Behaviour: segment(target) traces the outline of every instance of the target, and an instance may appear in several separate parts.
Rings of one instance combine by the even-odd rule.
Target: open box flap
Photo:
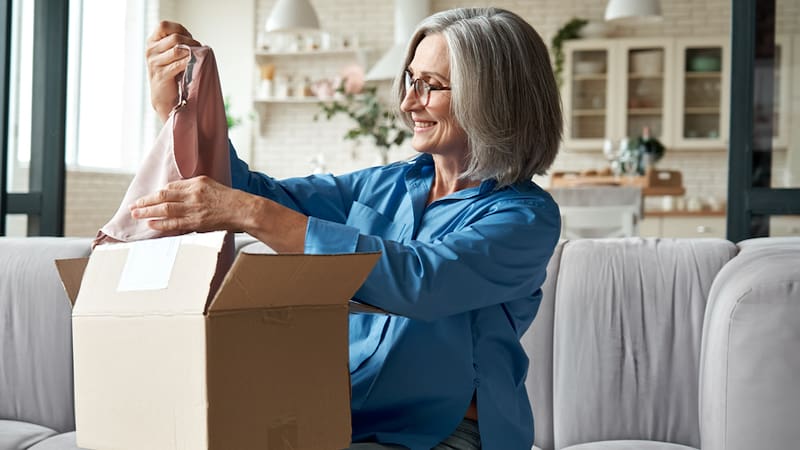
[[[363,303],[357,301],[351,300],[348,305],[350,313],[375,314],[390,315],[392,314],[380,308]]]
[[[214,232],[146,240],[127,243],[101,245],[95,248],[89,259],[73,311],[73,315],[154,315],[203,314],[219,256],[226,232]]]
[[[241,252],[226,276],[221,287],[209,308],[209,312],[288,306],[332,305],[346,305],[351,297],[364,281],[379,258],[380,253],[366,253],[327,255],[289,254],[253,254]]]
[[[82,258],[60,259],[55,261],[56,267],[62,282],[65,291],[72,306],[74,306],[80,288],[83,275],[89,259],[87,256]]]

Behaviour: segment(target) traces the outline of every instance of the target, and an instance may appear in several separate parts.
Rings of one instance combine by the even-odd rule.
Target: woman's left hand
[[[199,177],[172,182],[156,193],[138,199],[130,208],[132,217],[136,219],[147,219],[151,228],[163,231],[198,232],[222,230],[238,231],[244,228],[241,219],[246,210],[246,193],[225,186],[206,176]]]
[[[304,215],[265,198],[225,186],[206,176],[200,176],[194,178],[171,182],[158,192],[140,198],[130,206],[131,215],[134,219],[147,220],[150,227],[159,231],[200,232],[224,230],[237,232],[244,231],[265,243],[278,252],[303,252],[308,218]]]

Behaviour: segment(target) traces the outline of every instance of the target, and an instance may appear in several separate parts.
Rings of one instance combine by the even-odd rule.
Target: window
[[[131,0],[109,2],[102,0],[71,1],[68,76],[66,159],[67,167],[73,170],[98,169],[133,172],[154,138],[156,120],[149,107],[144,53],[147,30],[153,28],[147,23],[148,11],[154,2]]]
[[[798,117],[798,102],[786,92],[788,71],[786,65],[791,57],[789,50],[793,43],[786,36],[785,24],[775,18],[784,17],[795,4],[792,0],[733,0],[732,29],[738,31],[732,34],[731,130],[729,159],[729,176],[727,234],[728,239],[735,242],[752,237],[800,235],[800,149],[794,136],[790,139],[781,137],[797,129]]]
[[[73,173],[92,171],[134,172],[159,126],[147,100],[146,72],[144,50],[147,31],[152,28],[159,13],[159,0],[122,0],[111,2],[96,0],[11,0],[0,3],[0,59],[10,61],[0,67],[0,100],[6,108],[2,110],[0,171],[0,235],[60,235],[64,233],[65,166]],[[80,194],[72,203],[96,202]]]

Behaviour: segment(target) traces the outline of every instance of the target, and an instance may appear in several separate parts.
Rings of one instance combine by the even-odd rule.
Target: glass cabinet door
[[[672,48],[662,41],[647,43],[640,41],[634,45],[624,44],[624,53],[626,72],[626,76],[619,78],[626,84],[621,91],[625,94],[624,117],[624,126],[619,132],[632,139],[642,135],[642,131],[646,127],[650,129],[650,134],[666,145],[671,145],[671,122],[668,112],[670,108],[667,103],[672,96],[671,92],[672,86],[671,77],[668,72],[672,59]]]
[[[688,40],[679,45],[679,66],[683,69],[680,77],[678,99],[681,103],[678,113],[679,126],[677,136],[678,142],[682,147],[709,148],[725,148],[727,141],[728,103],[728,60],[726,43],[698,42]]]
[[[789,130],[788,123],[790,94],[789,89],[790,75],[789,70],[791,55],[791,39],[787,36],[776,36],[775,41],[775,69],[773,107],[773,147],[779,149],[785,149],[788,145],[788,138]]]
[[[609,48],[595,47],[593,48],[569,48],[566,53],[565,70],[568,74],[564,78],[565,82],[563,99],[566,104],[565,109],[569,114],[565,136],[565,144],[568,148],[579,149],[601,149],[602,141],[609,135],[611,124],[609,114],[610,89],[608,72],[609,68]]]

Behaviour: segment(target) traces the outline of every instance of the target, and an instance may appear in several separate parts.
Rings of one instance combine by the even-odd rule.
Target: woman
[[[231,148],[233,190],[205,178],[178,181],[136,203],[131,215],[150,222],[155,229],[188,231],[243,230],[281,252],[332,253],[382,251],[379,261],[355,298],[398,315],[350,315],[353,442],[353,449],[410,447],[414,449],[451,448],[529,449],[533,441],[532,416],[524,385],[528,361],[518,341],[536,315],[547,265],[560,233],[559,209],[550,196],[530,180],[533,175],[545,173],[557,154],[562,126],[560,103],[545,44],[531,26],[510,11],[491,8],[468,8],[437,13],[420,23],[408,47],[403,73],[399,73],[393,88],[400,116],[413,130],[412,145],[420,154],[412,160],[338,176],[318,175],[279,181],[249,170]],[[164,119],[176,99],[172,81],[186,63],[173,48],[176,43],[198,44],[178,24],[162,23],[151,39],[148,56],[154,105]]]

